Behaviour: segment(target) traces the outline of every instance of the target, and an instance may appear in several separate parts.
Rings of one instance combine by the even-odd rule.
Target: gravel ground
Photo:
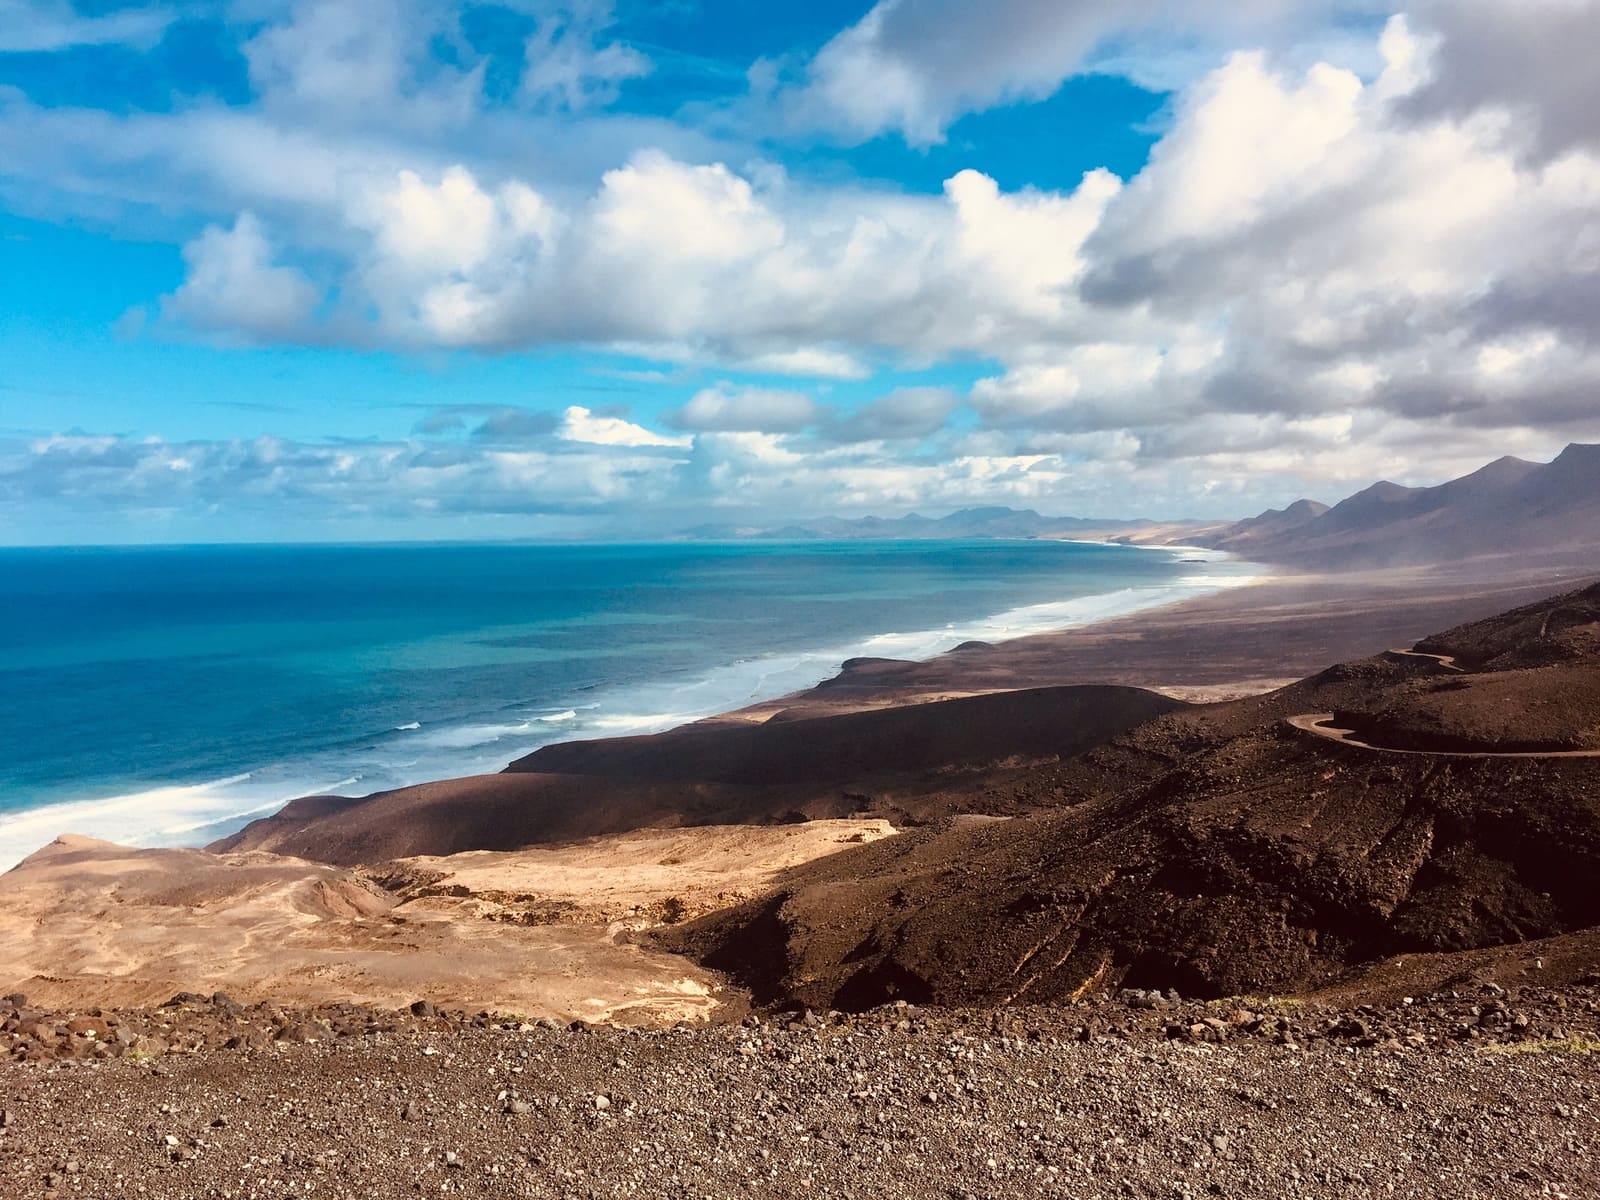
[[[1291,1021],[1210,1017],[1228,1031],[1190,1033],[1212,1009],[1125,998],[1066,1009],[960,1013],[891,1009],[856,1017],[750,1018],[744,1025],[666,1030],[572,1029],[451,1019],[371,1021],[372,1030],[187,1053],[13,1061],[0,1067],[0,1196],[158,1199],[344,1197],[377,1200],[421,1193],[497,1197],[1111,1197],[1594,1196],[1600,1193],[1600,1053],[1592,998],[1560,1008],[1561,1039],[1515,1030],[1471,995],[1403,1014],[1426,1045],[1385,1039],[1385,1014],[1296,1014]],[[1550,997],[1532,997],[1534,1027]]]

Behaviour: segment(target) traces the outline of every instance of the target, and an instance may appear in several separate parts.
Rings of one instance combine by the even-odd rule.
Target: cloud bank
[[[37,106],[22,93],[0,91],[0,149],[13,164],[8,187],[75,203],[161,209],[186,189],[202,223],[184,242],[185,279],[150,305],[157,334],[424,353],[600,348],[725,375],[646,420],[570,406],[542,423],[510,410],[463,431],[443,422],[411,443],[338,449],[273,443],[181,445],[120,439],[13,440],[0,464],[5,496],[213,501],[270,490],[304,504],[604,512],[625,504],[888,511],[978,501],[1023,502],[1058,511],[1212,511],[1291,487],[1335,495],[1381,474],[1438,478],[1508,450],[1537,455],[1600,433],[1600,99],[1585,52],[1600,35],[1600,3],[1534,0],[1513,10],[1481,0],[1427,0],[1360,35],[1360,52],[1307,59],[1300,32],[1330,11],[1316,4],[1246,3],[1204,35],[1249,44],[1185,78],[1146,166],[1130,180],[1091,170],[1071,189],[1004,188],[978,166],[952,175],[937,194],[796,178],[720,134],[623,115],[585,117],[653,68],[647,52],[620,38],[609,7],[532,8],[513,111],[485,109],[480,67],[431,61],[424,48],[455,29],[447,7],[392,0],[392,21],[336,3],[284,5],[245,45],[258,103],[129,116]],[[1174,30],[1170,6],[885,0],[825,44],[776,95],[792,120],[847,137],[936,142],[963,113],[1046,97],[1069,75]],[[606,133],[549,166],[507,149],[505,129],[537,130],[552,110]],[[903,373],[963,363],[977,381],[957,387],[906,384]],[[499,426],[550,445],[494,446]],[[829,398],[838,381],[863,389],[847,401]]]

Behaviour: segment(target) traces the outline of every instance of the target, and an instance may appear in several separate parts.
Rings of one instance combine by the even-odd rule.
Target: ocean
[[[136,845],[201,845],[300,795],[323,792],[358,795],[432,779],[500,770],[512,759],[553,741],[649,732],[809,686],[855,655],[926,658],[970,639],[994,640],[1091,621],[1227,586],[1250,576],[1250,568],[1206,554],[1048,541],[552,545],[494,544],[0,549],[0,870],[67,830]]]

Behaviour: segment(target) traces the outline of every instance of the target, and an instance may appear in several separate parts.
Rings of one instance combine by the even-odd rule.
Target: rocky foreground
[[[1378,1008],[1335,1011],[1291,1003],[1193,1004],[1142,991],[1055,1008],[960,1013],[898,1005],[864,1014],[753,1016],[738,1025],[629,1030],[436,1012],[424,1002],[411,1011],[244,1009],[223,997],[184,996],[157,1010],[92,1014],[40,1013],[11,999],[3,1025],[13,1061],[0,1067],[0,1194],[18,1197],[388,1197],[422,1193],[504,1197],[721,1196],[1096,1197],[1594,1196],[1600,1187],[1600,995],[1592,986],[1563,993],[1489,986]]]

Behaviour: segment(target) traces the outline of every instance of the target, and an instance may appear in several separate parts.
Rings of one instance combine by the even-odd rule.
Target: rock
[[[593,1101],[594,1108],[599,1112],[606,1112],[611,1106],[611,1101],[609,1097],[603,1094],[594,1096]]]
[[[408,1100],[402,1108],[400,1115],[400,1119],[406,1121],[413,1121],[421,1119],[423,1112],[419,1105],[414,1101]]]
[[[3,998],[3,1003],[10,1008],[18,1010],[27,1008],[28,998],[24,993],[17,992],[9,994]]]
[[[15,1127],[16,1119],[14,1113],[8,1109],[0,1109],[0,1129],[11,1128]]]
[[[525,1115],[533,1111],[533,1105],[525,1101],[513,1098],[505,1102],[504,1112],[511,1115]]]

